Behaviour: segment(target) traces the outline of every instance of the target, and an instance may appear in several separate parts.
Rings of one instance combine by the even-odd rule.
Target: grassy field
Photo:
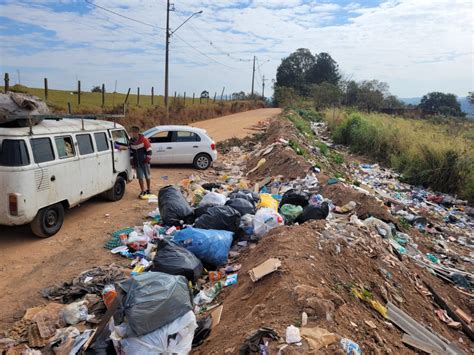
[[[80,106],[78,103],[78,96],[76,92],[64,90],[55,90],[49,89],[47,103],[52,109],[58,112],[67,112],[68,102],[71,103],[72,112],[83,111],[89,108],[94,109],[102,106],[102,94],[99,92],[81,91]],[[147,108],[157,106],[164,106],[164,96],[154,95],[153,106],[151,100],[151,93],[147,90],[148,96],[141,92],[139,102],[137,101],[138,97],[135,89],[129,96],[127,102],[129,107],[136,106]],[[125,104],[126,93],[109,93],[105,92],[105,103],[104,108],[109,109]],[[21,86],[20,90],[32,95],[36,96],[44,100],[46,95],[43,88],[30,88]],[[186,99],[185,106],[193,105],[192,93],[188,93]],[[174,93],[170,93],[170,104],[174,103]],[[180,101],[181,106],[184,102],[184,97],[179,97],[175,100]],[[195,97],[194,104],[196,105],[200,103],[199,97]],[[207,99],[202,99],[201,104],[207,104]],[[213,96],[209,100],[209,104],[213,104]],[[5,88],[0,86],[0,91]],[[216,103],[220,100],[217,97]]]
[[[137,105],[137,94],[130,94],[127,102],[126,117],[119,122],[128,128],[134,125],[145,128],[161,124],[186,124],[202,120],[264,107],[264,102],[251,100],[241,101],[224,101],[209,99],[202,99],[201,104],[199,98],[195,98],[194,105],[192,98],[178,98],[170,97],[169,117],[167,117],[164,105],[164,96],[154,96],[154,105],[151,104],[151,95],[140,95],[140,101]],[[81,92],[81,104],[78,105],[77,94],[63,90],[49,90],[47,104],[53,112],[62,113],[67,112],[68,102],[71,102],[71,111],[75,114],[123,114],[123,104],[127,95],[122,93],[105,93],[105,106],[102,108],[102,93]],[[44,89],[20,87],[21,91],[44,99]],[[5,88],[0,87],[0,91]]]
[[[474,123],[466,120],[452,120],[438,123],[427,120],[417,119],[408,119],[380,114],[365,114],[343,110],[330,111],[325,112],[324,118],[333,134],[334,142],[347,145],[354,152],[370,156],[401,173],[406,181],[415,185],[421,185],[441,191],[455,194],[474,202]]]

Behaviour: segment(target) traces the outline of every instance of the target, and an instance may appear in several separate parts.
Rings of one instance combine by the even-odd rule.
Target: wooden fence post
[[[137,107],[140,103],[140,89],[141,88],[137,87]]]
[[[48,79],[46,78],[44,78],[44,93],[45,101],[49,100],[48,99]]]
[[[213,103],[215,103],[216,99],[217,92],[215,92],[214,99],[213,98]]]
[[[102,95],[102,107],[105,107],[105,85],[103,82],[102,87],[101,93]]]
[[[210,97],[208,95],[207,100],[207,104],[209,104]]]
[[[174,98],[173,103],[176,103],[177,92],[175,90],[174,94]]]
[[[71,114],[72,113],[71,104],[70,102],[67,103],[68,109],[68,113]]]
[[[183,106],[186,106],[186,92],[184,92],[184,97]]]
[[[195,94],[193,91],[193,96],[192,103],[194,106],[195,98]]]
[[[154,103],[154,87],[152,87],[151,90],[151,104],[153,107]]]
[[[199,101],[200,105],[202,102],[202,97],[200,96]]]
[[[82,104],[81,103],[81,82],[79,79],[78,81],[77,93],[78,97],[78,105]]]
[[[132,88],[129,88],[127,93],[126,96],[125,100],[124,101],[124,105],[126,105],[128,100],[131,89]]]
[[[5,73],[4,80],[4,88],[5,92],[8,92],[9,90],[9,73]]]

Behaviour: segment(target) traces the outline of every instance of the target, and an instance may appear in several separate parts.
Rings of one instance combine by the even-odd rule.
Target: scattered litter
[[[254,268],[249,271],[250,278],[251,278],[253,282],[255,282],[259,280],[265,276],[272,273],[278,269],[281,265],[281,261],[277,259],[273,258],[268,259],[268,260]]]

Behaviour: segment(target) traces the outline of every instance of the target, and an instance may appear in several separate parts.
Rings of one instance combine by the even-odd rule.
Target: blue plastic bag
[[[228,254],[233,240],[233,232],[220,230],[209,230],[189,227],[176,233],[173,238],[173,241],[195,254],[202,262],[217,266],[222,265],[227,263]]]

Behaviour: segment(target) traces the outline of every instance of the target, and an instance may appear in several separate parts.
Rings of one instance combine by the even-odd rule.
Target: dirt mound
[[[270,232],[255,248],[244,251],[240,257],[242,265],[237,285],[224,289],[219,299],[224,305],[221,322],[211,333],[210,337],[194,352],[198,354],[212,354],[237,353],[245,338],[262,326],[271,327],[284,337],[286,327],[290,325],[300,326],[302,311],[308,313],[308,327],[320,327],[352,340],[359,344],[364,352],[381,353],[412,353],[401,342],[402,333],[367,303],[356,298],[353,293],[354,288],[363,289],[365,294],[383,304],[390,300],[416,320],[448,339],[457,342],[461,336],[465,345],[469,340],[457,331],[446,327],[435,315],[430,299],[424,295],[420,280],[427,282],[454,305],[469,309],[467,300],[448,296],[453,291],[427,272],[416,267],[408,261],[398,261],[388,250],[385,244],[379,236],[372,236],[369,232],[346,223],[334,225],[325,221],[315,221],[299,226],[281,227]],[[254,283],[249,276],[247,271],[270,258],[278,258],[283,263],[279,270]],[[309,353],[305,341],[302,347],[292,346],[285,349],[283,353]],[[321,353],[334,354],[339,345],[333,345]],[[269,348],[276,349],[277,343],[273,342]]]

